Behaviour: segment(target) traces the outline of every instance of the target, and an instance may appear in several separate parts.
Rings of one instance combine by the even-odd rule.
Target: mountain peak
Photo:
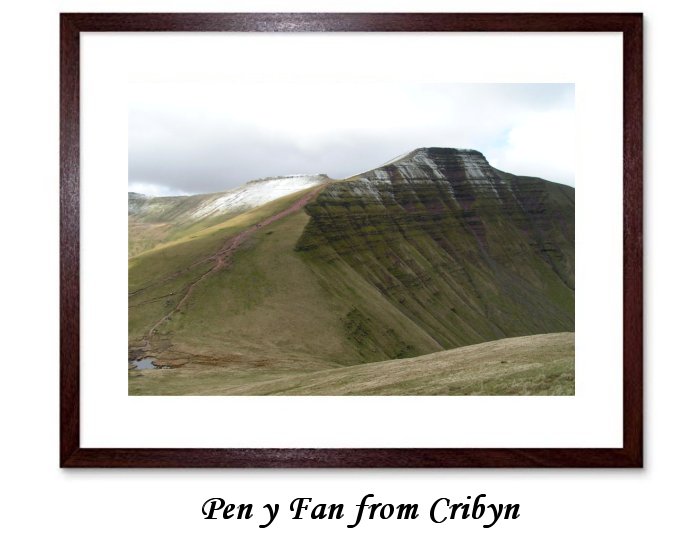
[[[445,157],[458,156],[476,158],[486,161],[485,155],[479,151],[474,149],[464,148],[436,147],[421,147],[413,151],[410,155],[426,155],[430,157]]]
[[[483,165],[490,166],[484,155],[479,151],[474,149],[442,147],[420,147],[398,156],[383,164],[378,168],[381,168],[392,165],[409,163],[418,161],[421,162],[427,159],[431,160],[435,159],[442,160],[459,157],[462,161],[477,162]]]
[[[487,179],[491,182],[499,181],[497,175],[481,151],[472,149],[441,147],[420,147],[396,157],[376,168],[357,174],[346,179],[364,179],[368,181],[386,183],[400,178],[405,182],[410,183],[432,181],[444,181],[456,171],[463,171],[470,178],[478,180]]]

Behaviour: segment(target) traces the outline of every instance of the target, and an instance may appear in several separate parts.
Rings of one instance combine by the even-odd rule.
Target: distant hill
[[[133,192],[129,192],[129,257],[134,256],[159,244],[213,224],[223,219],[232,217],[245,211],[290,194],[330,181],[328,177],[322,174],[314,175],[295,175],[260,179],[251,181],[238,188],[225,192],[187,196],[153,197]]]
[[[195,368],[215,368],[210,387],[223,388],[222,380],[238,384],[264,381],[375,362],[409,358],[500,339],[574,330],[574,188],[536,178],[516,176],[492,168],[479,151],[445,148],[420,148],[377,168],[342,181],[322,176],[297,177],[300,184],[265,180],[266,191],[256,191],[255,183],[244,186],[250,194],[265,194],[262,198],[231,193],[152,199],[130,194],[130,242],[134,253],[129,262],[129,357],[149,355],[170,366],[184,378]],[[281,198],[271,199],[272,187],[282,185],[287,192]],[[131,372],[133,380],[143,379],[151,371]]]

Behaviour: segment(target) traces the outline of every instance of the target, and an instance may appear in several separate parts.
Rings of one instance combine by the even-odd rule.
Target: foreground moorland
[[[267,380],[240,370],[234,365],[211,365],[195,363],[172,369],[131,371],[130,394],[181,395],[574,395],[574,333],[554,333],[506,339],[453,349],[408,359],[398,359],[325,370],[302,372],[292,368]]]

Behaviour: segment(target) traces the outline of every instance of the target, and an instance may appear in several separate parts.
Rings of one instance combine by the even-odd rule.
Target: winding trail
[[[200,283],[226,266],[229,258],[241,245],[260,229],[301,210],[306,205],[314,199],[327,184],[321,184],[310,191],[285,209],[242,231],[227,240],[217,252],[194,263],[182,271],[171,275],[164,279],[163,282],[173,278],[197,265],[212,261],[212,266],[198,277],[193,280],[181,291],[184,295],[173,309],[161,318],[149,331],[144,340],[144,351],[150,351],[152,338],[160,326],[167,322],[175,313],[181,311],[195,289]]]

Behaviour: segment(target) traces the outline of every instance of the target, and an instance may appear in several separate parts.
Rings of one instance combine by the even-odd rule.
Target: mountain
[[[350,372],[369,363],[418,357],[500,339],[574,330],[574,188],[536,178],[517,176],[494,169],[478,151],[447,148],[420,148],[367,172],[342,180],[314,177],[312,185],[246,210],[235,197],[222,194],[180,198],[175,202],[133,196],[130,237],[136,224],[171,224],[167,239],[159,240],[141,230],[141,245],[152,247],[129,260],[129,337],[130,359],[147,355],[172,368],[158,377],[160,390],[179,391],[242,391],[239,386],[345,368]],[[133,391],[144,395],[148,371],[132,371]]]
[[[324,174],[314,175],[294,175],[253,180],[238,188],[226,192],[187,196],[151,197],[137,193],[129,192],[128,208],[129,212],[130,241],[129,252],[130,257],[149,249],[156,245],[176,238],[225,218],[230,218],[244,211],[296,192],[331,180]]]
[[[312,218],[297,245],[297,250],[308,252],[319,265],[335,266],[338,261],[345,263],[444,349],[509,336],[573,330],[574,276],[574,188],[534,178],[512,176],[492,168],[481,153],[471,150],[420,148],[379,168],[330,186],[306,209]],[[374,320],[372,315],[360,315],[358,320]]]

